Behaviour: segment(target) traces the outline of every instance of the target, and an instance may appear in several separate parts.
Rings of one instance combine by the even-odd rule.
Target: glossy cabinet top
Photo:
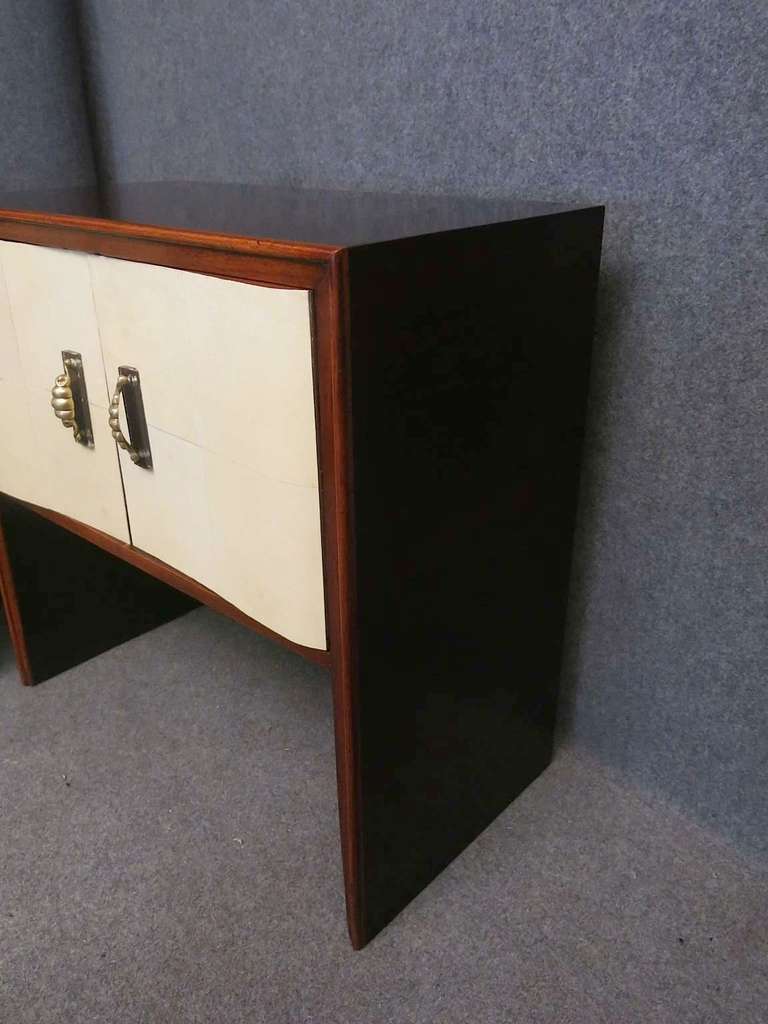
[[[342,248],[468,227],[519,220],[590,207],[589,203],[560,204],[510,199],[486,199],[472,196],[426,195],[310,189],[222,183],[178,181],[118,184],[101,189],[37,190],[0,193],[0,210],[30,211],[86,217],[167,228],[323,245]]]

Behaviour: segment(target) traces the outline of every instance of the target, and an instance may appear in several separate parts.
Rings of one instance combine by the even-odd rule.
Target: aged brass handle
[[[75,442],[87,446],[93,446],[93,437],[81,357],[79,353],[63,350],[62,357],[64,372],[56,377],[51,393],[51,405],[56,416],[65,428],[72,429]]]
[[[135,368],[120,366],[118,370],[118,377],[110,403],[108,420],[112,435],[118,446],[126,451],[133,463],[142,468],[152,469],[152,460],[138,372]],[[129,437],[124,434],[120,426],[119,413],[121,397],[124,405]]]
[[[123,375],[119,375],[109,408],[109,425],[112,431],[112,435],[118,446],[127,451],[133,462],[137,462],[139,458],[139,454],[132,446],[121,430],[119,419],[119,411],[120,399],[123,389],[129,382],[128,378]]]
[[[70,379],[66,372],[57,376],[52,391],[51,406],[64,427],[73,428],[77,438],[77,430],[75,418],[75,408]]]

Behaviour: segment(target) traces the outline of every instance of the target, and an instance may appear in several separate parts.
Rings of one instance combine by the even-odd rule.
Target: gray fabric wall
[[[540,3],[445,0],[424,3],[263,0],[83,0],[97,114],[97,148],[106,174],[120,180],[195,178],[425,191],[467,191],[524,197],[605,201],[608,218],[587,466],[574,583],[560,740],[592,751],[651,795],[667,797],[754,853],[768,854],[768,436],[766,177],[765,133],[768,8],[762,0],[643,0],[617,5],[598,0]]]
[[[0,16],[0,186],[6,191],[24,188],[93,185],[94,169],[91,143],[83,96],[76,20],[68,0],[3,0]]]

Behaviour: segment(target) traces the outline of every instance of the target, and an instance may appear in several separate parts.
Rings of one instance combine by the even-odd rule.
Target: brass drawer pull
[[[65,350],[61,352],[64,369],[64,373],[57,376],[51,392],[51,405],[56,416],[65,428],[72,428],[75,442],[90,448],[94,443],[85,381],[80,353]]]
[[[118,446],[127,452],[133,463],[141,468],[152,469],[152,459],[138,371],[132,367],[120,366],[118,370],[118,377],[109,408],[109,425],[114,439]],[[129,437],[125,436],[120,426],[119,413],[121,397],[123,401]]]

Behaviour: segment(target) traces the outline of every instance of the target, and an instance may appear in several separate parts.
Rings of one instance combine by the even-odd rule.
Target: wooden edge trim
[[[168,237],[141,237],[107,231],[101,232],[83,228],[76,224],[31,224],[0,220],[0,237],[3,241],[37,245],[122,259],[230,279],[286,287],[312,289],[322,275],[331,255],[315,252],[311,259],[301,259],[280,249],[262,247],[259,241],[246,240],[244,246],[222,244],[221,248],[216,249],[200,243],[201,235],[192,239],[179,233],[166,233]]]
[[[354,608],[351,534],[352,524],[352,493],[348,429],[347,314],[347,273],[346,252],[342,251],[330,260],[327,272],[315,291],[321,368],[320,409],[327,419],[322,428],[324,472],[331,477],[326,486],[326,546],[333,555],[328,560],[327,590],[331,600],[328,617],[332,666],[339,815],[348,927],[353,949],[361,949],[367,941],[363,875],[358,695],[355,667]]]
[[[293,642],[247,615],[226,600],[197,581],[187,576],[161,560],[105,533],[62,514],[7,495],[8,498],[57,525],[66,529],[115,556],[218,612],[278,643],[284,647],[321,666],[330,666],[331,658],[328,651],[313,649]],[[4,577],[1,551],[0,553],[0,577]]]
[[[5,612],[10,636],[22,682],[25,685],[32,685],[34,682],[14,580],[6,545],[2,523],[0,520],[0,594]]]
[[[132,222],[74,215],[0,209],[0,225],[24,225],[41,230],[63,228],[67,230],[141,241],[151,241],[191,246],[200,249],[224,250],[230,252],[315,263],[325,263],[330,255],[337,251],[337,247],[319,243],[306,243],[244,236],[140,224]]]

